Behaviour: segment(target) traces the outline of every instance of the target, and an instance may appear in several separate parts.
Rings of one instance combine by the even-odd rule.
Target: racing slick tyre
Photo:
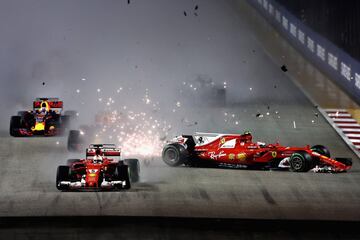
[[[74,120],[76,118],[77,114],[77,112],[76,111],[68,110],[64,112],[64,116],[68,117],[70,121],[71,120]]]
[[[60,118],[60,122],[59,126],[61,134],[64,134],[67,127],[68,129],[70,125],[70,116],[61,116]]]
[[[164,147],[162,154],[162,158],[164,162],[168,165],[172,167],[176,167],[181,165],[187,162],[188,158],[187,157],[187,150],[181,145],[176,143],[174,144],[170,144]]]
[[[10,127],[9,131],[11,136],[16,137],[20,136],[20,135],[17,130],[18,129],[21,127],[21,116],[12,116],[10,122]]]
[[[80,161],[80,159],[68,159],[67,162],[68,167],[69,166],[74,163]]]
[[[290,158],[290,170],[294,172],[308,172],[313,166],[312,159],[311,155],[304,151],[300,151],[302,152],[297,152],[292,154]]]
[[[79,152],[81,150],[81,146],[82,142],[80,131],[76,130],[70,130],[69,133],[68,137],[67,146],[68,151],[73,152]]]
[[[117,188],[124,189],[130,189],[131,186],[129,174],[129,167],[126,165],[118,165],[117,168],[117,179],[121,181],[125,181],[125,185],[117,186]]]
[[[138,182],[140,178],[140,164],[138,159],[125,159],[124,161],[127,166],[128,164],[130,177],[131,182]]]
[[[69,166],[58,166],[57,170],[56,179],[56,185],[57,189],[62,191],[63,190],[67,190],[68,188],[68,186],[60,185],[60,182],[63,181],[70,181],[70,176],[69,172],[70,170]]]
[[[312,146],[311,149],[312,151],[320,154],[329,158],[330,158],[330,152],[325,146],[321,145],[314,145],[316,146]],[[321,165],[320,161],[318,157],[313,157],[312,167],[315,167],[317,165]]]
[[[316,145],[312,147],[311,146],[311,150],[327,157],[330,157],[330,151],[324,146],[320,145]]]

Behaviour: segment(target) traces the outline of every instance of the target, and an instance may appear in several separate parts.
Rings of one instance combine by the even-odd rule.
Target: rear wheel
[[[69,120],[73,120],[77,117],[77,113],[76,111],[68,110],[64,112],[64,116],[65,116],[69,118]]]
[[[175,167],[179,166],[185,163],[186,163],[187,159],[186,149],[181,145],[179,144],[170,144],[166,146],[165,146],[162,153],[162,158],[165,163],[170,166]]]
[[[59,126],[58,126],[60,134],[64,134],[67,128],[69,128],[70,124],[70,117],[68,116],[60,116]]]
[[[70,170],[69,166],[59,166],[57,169],[56,182],[56,186],[58,190],[67,190],[69,188],[68,186],[60,185],[61,181],[70,181]]]
[[[290,158],[290,170],[294,172],[305,172],[309,171],[312,167],[312,159],[311,155],[304,151],[305,152],[297,152],[292,154]]]
[[[131,186],[129,174],[129,170],[127,165],[118,165],[117,168],[117,180],[121,181],[125,181],[125,185],[117,186],[117,188],[124,189],[130,189]]]
[[[131,182],[138,182],[140,178],[140,164],[138,159],[125,159],[124,162],[128,165],[129,169],[130,177]]]
[[[77,152],[81,150],[81,146],[82,142],[80,131],[75,130],[71,130],[70,129],[68,138],[67,147],[68,151],[73,152]]]
[[[19,135],[18,130],[21,126],[21,116],[12,116],[10,122],[10,127],[9,131],[11,136],[17,137],[21,135],[20,134]]]

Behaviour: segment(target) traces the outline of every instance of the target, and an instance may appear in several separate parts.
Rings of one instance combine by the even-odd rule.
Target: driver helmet
[[[251,142],[252,140],[252,135],[250,131],[246,131],[242,134],[244,135],[242,135],[246,142]]]
[[[103,158],[102,158],[101,154],[101,150],[100,149],[96,149],[95,154],[93,161],[93,163],[102,163]]]
[[[47,111],[47,106],[45,102],[44,101],[41,105],[40,113],[41,112],[46,113]]]

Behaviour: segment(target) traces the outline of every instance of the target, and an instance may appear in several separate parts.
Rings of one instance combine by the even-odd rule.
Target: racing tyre
[[[118,165],[117,168],[117,179],[121,181],[125,181],[125,186],[121,186],[118,188],[126,189],[130,189],[131,186],[129,174],[129,169],[127,165]]]
[[[131,182],[138,182],[140,178],[140,164],[138,159],[125,159],[124,162],[128,165],[129,169],[130,177]]]
[[[80,131],[75,130],[71,130],[70,129],[68,138],[67,147],[68,151],[73,152],[79,152],[81,149],[82,140],[81,139]]]
[[[312,147],[311,146],[311,150],[314,152],[318,153],[322,155],[330,158],[330,152],[325,146],[321,145],[316,145]],[[317,165],[321,165],[320,161],[318,157],[313,157],[312,167],[315,167]]]
[[[59,127],[61,128],[62,133],[64,133],[66,128],[68,128],[70,125],[70,116],[61,116],[60,119],[60,123]]]
[[[70,176],[69,172],[70,170],[69,166],[59,166],[57,169],[56,182],[56,186],[58,190],[67,190],[68,188],[68,186],[63,186],[59,185],[61,181],[70,181]]]
[[[312,167],[313,166],[312,159],[311,155],[304,151],[305,152],[297,152],[292,154],[290,158],[290,170],[294,172],[308,172]]]
[[[172,167],[176,167],[186,163],[187,159],[187,151],[182,145],[178,144],[170,144],[166,146],[165,146],[162,153],[162,158],[164,162],[168,165]]]
[[[64,112],[64,116],[68,117],[70,121],[71,120],[74,120],[77,116],[77,112],[75,111],[69,110]]]
[[[330,158],[330,151],[324,146],[320,145],[316,145],[312,147],[311,146],[311,150],[315,152]]]
[[[12,116],[10,122],[10,135],[14,137],[16,137],[20,136],[20,135],[17,130],[18,129],[21,127],[21,116]]]

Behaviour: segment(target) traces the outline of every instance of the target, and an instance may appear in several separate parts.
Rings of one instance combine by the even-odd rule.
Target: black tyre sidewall
[[[166,164],[170,166],[175,167],[179,166],[185,163],[185,160],[181,153],[181,148],[185,148],[184,147],[178,144],[170,144],[166,146],[165,146],[163,150],[162,157],[163,160]],[[169,151],[173,151],[175,154],[175,160],[173,161],[169,161],[166,157],[166,153],[167,155]]]
[[[68,181],[70,180],[70,176],[69,172],[70,170],[69,166],[58,166],[57,170],[56,179],[56,186],[58,190],[65,190],[68,188],[63,186],[58,186],[58,183],[62,181]]]
[[[138,182],[140,179],[140,164],[138,159],[125,159],[124,162],[128,165],[129,169],[130,177],[131,182]]]
[[[124,187],[121,188],[125,189],[130,189],[131,187],[130,179],[129,174],[129,170],[127,165],[118,165],[117,168],[117,179],[121,181],[125,181],[126,183]]]
[[[16,137],[20,135],[14,130],[20,128],[21,126],[21,116],[12,116],[10,122],[10,130],[9,128],[10,135]]]
[[[81,144],[81,142],[80,131],[76,130],[71,130],[70,129],[67,143],[67,147],[68,151],[73,152],[79,151],[78,150],[77,145]]]
[[[292,154],[290,158],[290,170],[294,172],[305,172],[309,171],[312,167],[312,157],[306,152],[296,152]],[[300,159],[302,164],[301,167],[297,168],[295,167],[294,160],[296,159]]]

